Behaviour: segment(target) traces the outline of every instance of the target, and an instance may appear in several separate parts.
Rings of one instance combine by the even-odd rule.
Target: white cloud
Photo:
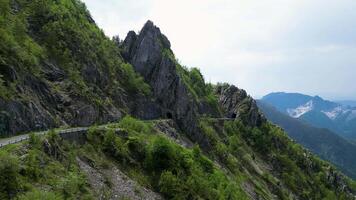
[[[138,0],[132,1],[116,0],[84,0],[99,26],[110,36],[118,34],[123,39],[129,30],[138,31],[148,19],[152,20],[170,40],[176,55],[183,64],[200,68],[207,79],[213,81],[228,81],[247,89],[252,95],[260,96],[269,92],[283,90],[319,94],[331,95],[335,98],[348,95],[356,98],[355,94],[351,94],[356,88],[345,88],[353,79],[349,74],[356,75],[355,64],[352,54],[356,52],[356,31],[354,21],[355,17],[356,1],[350,0],[271,0],[267,1],[255,0]],[[322,83],[322,80],[330,80]]]

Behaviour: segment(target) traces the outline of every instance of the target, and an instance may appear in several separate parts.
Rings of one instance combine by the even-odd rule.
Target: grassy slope
[[[187,149],[176,144],[165,137],[157,135],[150,125],[130,118],[126,118],[116,126],[126,129],[128,136],[121,137],[115,134],[114,130],[104,131],[93,128],[88,137],[89,143],[83,147],[72,146],[60,140],[56,135],[52,135],[46,140],[33,138],[29,145],[14,145],[2,150],[0,167],[1,175],[0,192],[2,198],[17,197],[26,199],[89,199],[94,196],[88,188],[87,180],[83,176],[75,161],[75,156],[86,156],[97,162],[96,155],[106,155],[108,159],[115,161],[123,170],[143,184],[161,193],[168,199],[199,199],[244,199],[248,197],[245,190],[249,195],[271,200],[275,195],[284,200],[297,195],[304,199],[336,198],[343,199],[345,194],[340,194],[327,180],[328,165],[312,156],[298,145],[290,141],[281,130],[268,124],[258,128],[249,128],[238,122],[228,122],[221,128],[215,126],[216,122],[205,119],[201,119],[201,127],[213,145],[213,152],[205,152],[208,157],[204,156],[198,147]],[[18,0],[18,12],[11,12],[9,1],[3,0],[0,5],[1,12],[0,21],[1,53],[0,61],[3,67],[13,65],[21,72],[16,83],[0,78],[0,90],[3,99],[24,98],[16,93],[16,86],[23,84],[23,74],[28,74],[39,79],[44,79],[41,69],[41,61],[55,59],[63,68],[69,77],[67,81],[74,85],[74,92],[98,104],[102,104],[100,95],[112,94],[114,88],[121,88],[128,91],[147,93],[147,88],[140,78],[134,73],[131,66],[122,62],[117,48],[94,23],[90,23],[90,17],[83,4],[75,0],[47,1],[36,0],[32,1]],[[217,101],[211,95],[211,88],[200,88],[202,77],[196,70],[191,71],[183,70],[181,75],[197,96],[213,104]],[[99,88],[92,81],[86,81],[80,72],[82,66],[89,63],[95,65],[101,74],[105,74],[108,81],[107,87]],[[62,86],[54,87],[58,90],[63,90]],[[272,166],[274,170],[267,170]]]
[[[126,117],[117,124],[111,124],[106,131],[93,127],[89,131],[87,143],[83,146],[71,145],[52,134],[44,138],[33,137],[28,144],[18,145],[13,145],[1,150],[0,160],[5,161],[0,164],[1,180],[0,194],[5,199],[9,197],[17,197],[21,199],[30,199],[37,196],[45,195],[59,199],[87,199],[94,198],[86,178],[80,171],[74,158],[79,157],[89,161],[95,166],[105,167],[110,163],[114,163],[133,179],[142,185],[162,194],[166,199],[248,199],[252,197],[266,199],[274,199],[277,195],[279,199],[288,199],[298,196],[302,199],[347,199],[346,195],[340,192],[330,183],[326,179],[330,166],[326,163],[316,158],[296,144],[290,141],[281,130],[266,123],[261,129],[244,127],[240,122],[225,122],[223,126],[212,119],[201,119],[201,125],[213,145],[213,150],[204,156],[198,146],[188,149],[177,144],[154,129],[153,122],[142,122],[130,117]],[[120,133],[114,130],[121,127]]]

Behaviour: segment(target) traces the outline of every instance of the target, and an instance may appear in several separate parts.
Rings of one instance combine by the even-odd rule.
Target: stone
[[[134,68],[144,79],[151,87],[153,92],[151,98],[153,98],[156,105],[160,106],[160,117],[173,119],[183,131],[187,133],[192,140],[206,147],[209,146],[207,138],[200,132],[198,125],[198,118],[197,103],[189,92],[188,88],[183,82],[177,71],[176,60],[170,56],[165,55],[168,53],[173,55],[170,43],[166,36],[162,34],[159,28],[154,25],[150,20],[144,26],[139,35],[133,32],[129,32],[123,43],[123,55],[127,62],[131,63]]]
[[[245,90],[240,89],[233,85],[227,85],[221,86],[221,85],[216,89],[219,96],[219,103],[224,110],[225,117],[230,118],[235,118],[240,119],[244,122],[251,126],[259,126],[266,121],[265,117],[261,113],[258,108],[256,102],[252,97],[248,96]]]

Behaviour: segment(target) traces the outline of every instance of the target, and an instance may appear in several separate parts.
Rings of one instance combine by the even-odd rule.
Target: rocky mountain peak
[[[155,26],[152,21],[147,21],[138,36],[134,31],[130,31],[127,36],[123,43],[123,47],[124,51],[123,53],[124,57],[128,62],[132,64],[136,71],[142,75],[146,79],[150,79],[149,75],[150,76],[155,68],[160,65],[163,57],[162,52],[166,50],[171,52],[170,47],[170,43],[166,36],[163,35],[158,27]]]
[[[145,38],[149,38],[157,41],[153,41],[155,42],[159,42],[162,47],[163,48],[170,49],[171,45],[169,41],[166,36],[161,33],[160,28],[156,27],[152,21],[148,20],[143,27],[140,32],[139,37]]]
[[[188,132],[197,132],[192,129],[196,129],[195,122],[197,116],[196,109],[196,103],[189,93],[189,91],[179,75],[177,71],[177,63],[173,56],[167,56],[167,53],[174,55],[170,48],[170,43],[166,36],[162,34],[159,28],[154,25],[150,20],[144,26],[138,35],[130,31],[123,43],[124,57],[144,79],[152,88],[152,98],[156,104],[160,107],[160,116],[164,118],[171,118],[177,122],[182,128]],[[195,138],[196,141],[200,139]]]

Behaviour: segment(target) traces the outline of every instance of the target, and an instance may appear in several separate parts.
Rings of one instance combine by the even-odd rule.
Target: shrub
[[[30,133],[29,138],[29,143],[31,147],[32,148],[39,149],[41,146],[41,140],[40,136],[39,136],[34,133]]]
[[[150,126],[144,122],[136,119],[130,116],[125,116],[119,123],[119,127],[125,129],[129,131],[132,131],[136,133],[149,134],[150,132]]]
[[[28,153],[28,154],[25,159],[25,172],[26,176],[35,181],[37,181],[40,177],[42,173],[41,172],[40,160],[41,156],[39,150],[30,150]]]
[[[19,200],[60,200],[63,198],[58,195],[52,192],[36,190],[32,191],[31,191],[19,196],[18,199]]]
[[[160,171],[171,169],[175,164],[176,158],[176,154],[175,149],[171,143],[171,142],[166,139],[161,137],[157,137],[153,142],[151,147],[149,151],[148,164],[149,167],[153,170],[157,172],[162,172]]]
[[[65,199],[78,199],[79,196],[84,189],[86,185],[86,181],[84,177],[80,174],[72,172],[68,172],[70,173],[65,177],[62,178],[59,182],[56,189],[63,195]]]
[[[144,160],[146,156],[146,146],[145,142],[141,139],[137,137],[129,137],[128,141],[126,143],[128,149],[131,157],[135,160],[139,161],[140,162],[144,161]]]
[[[4,154],[0,154],[0,199],[12,199],[21,188],[21,182],[19,174],[20,170],[19,162],[17,158],[13,156]]]
[[[146,83],[145,82],[142,76],[138,75],[134,70],[132,66],[133,65],[127,64],[129,63],[125,63],[121,65],[123,71],[126,76],[125,80],[127,84],[126,85],[127,88],[132,92],[137,92],[137,91],[145,95],[149,95],[151,93],[151,89],[149,85]]]
[[[116,136],[113,130],[108,130],[104,136],[103,146],[104,150],[104,151],[108,152],[111,156],[124,163],[125,165],[127,162],[129,157],[129,153],[126,145],[125,144],[124,140],[119,137]]]
[[[1,78],[3,77],[0,73],[0,97],[1,97],[5,99],[9,99],[10,98],[10,94],[9,90],[5,87],[4,82],[5,81]]]
[[[170,171],[164,171],[161,175],[159,180],[159,184],[160,192],[168,199],[186,199],[186,195],[184,191],[184,186],[180,179]]]
[[[194,146],[193,151],[193,156],[196,161],[200,164],[205,172],[209,173],[213,173],[214,167],[213,162],[208,159],[207,157],[203,156],[203,155],[199,147],[198,146]]]

